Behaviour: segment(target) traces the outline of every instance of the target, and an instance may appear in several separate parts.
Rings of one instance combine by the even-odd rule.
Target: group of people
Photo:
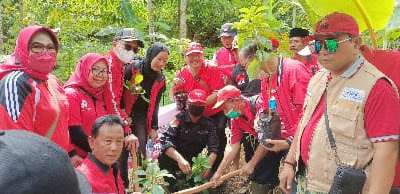
[[[316,24],[314,34],[302,28],[294,28],[289,32],[290,48],[294,56],[288,59],[276,54],[280,42],[274,38],[270,39],[272,48],[262,50],[270,55],[267,59],[260,61],[260,74],[251,81],[245,71],[257,55],[259,47],[256,42],[239,49],[237,43],[237,32],[232,23],[222,24],[220,37],[223,47],[216,52],[212,62],[206,61],[202,45],[193,41],[186,47],[184,55],[186,66],[176,74],[169,92],[171,99],[177,99],[176,94],[187,94],[187,101],[162,135],[158,131],[158,113],[161,96],[166,89],[166,78],[162,71],[168,61],[169,51],[163,43],[154,43],[148,49],[144,58],[137,57],[138,50],[145,45],[132,27],[118,30],[112,43],[112,48],[106,56],[96,53],[88,53],[80,59],[74,72],[64,86],[50,73],[54,68],[59,47],[57,36],[52,30],[41,26],[26,27],[19,33],[14,53],[0,67],[0,105],[1,130],[26,130],[51,140],[69,155],[70,163],[79,171],[71,175],[83,191],[84,185],[79,177],[83,174],[91,186],[92,192],[110,192],[123,193],[129,185],[127,163],[129,154],[146,155],[146,140],[160,138],[162,147],[159,163],[161,169],[166,169],[177,178],[167,178],[169,192],[178,191],[177,179],[183,179],[191,172],[192,158],[207,149],[210,167],[201,173],[201,178],[210,180],[216,188],[222,183],[221,178],[231,164],[238,169],[238,158],[242,145],[245,153],[245,163],[240,169],[241,175],[250,178],[252,193],[272,193],[278,185],[286,193],[326,193],[351,187],[358,193],[386,193],[399,191],[400,185],[399,146],[400,121],[399,78],[394,69],[399,66],[400,51],[383,52],[371,50],[361,42],[357,22],[350,15],[335,12],[326,16]],[[366,180],[360,182],[341,182],[341,177],[356,180],[337,173],[349,170],[359,170]],[[9,134],[0,131],[0,141]],[[275,136],[264,137],[267,132],[276,132]],[[225,129],[229,128],[229,142]]]

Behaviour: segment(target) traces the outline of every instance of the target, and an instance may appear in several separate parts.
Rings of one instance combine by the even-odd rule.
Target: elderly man
[[[115,114],[124,119],[126,124],[130,124],[131,123],[131,119],[121,107],[120,104],[122,96],[124,75],[124,66],[133,61],[134,58],[139,51],[139,49],[144,47],[143,41],[139,38],[135,28],[123,28],[116,33],[114,40],[112,43],[112,48],[106,56],[108,65],[108,78],[105,85],[104,98],[106,109],[109,114]],[[126,125],[125,132],[125,149],[124,149],[119,162],[119,167],[121,171],[121,175],[124,182],[125,187],[129,186],[127,167],[128,151],[137,150],[139,146],[138,138],[132,134],[129,125]]]
[[[217,128],[217,134],[219,141],[219,146],[216,160],[213,166],[213,170],[216,170],[221,161],[223,157],[224,151],[227,141],[225,133],[225,129],[227,120],[221,109],[212,109],[215,103],[217,98],[217,90],[223,87],[224,83],[221,74],[217,68],[206,65],[204,59],[204,55],[202,45],[196,42],[191,42],[187,47],[185,51],[185,61],[187,66],[182,69],[175,77],[175,81],[172,86],[170,94],[174,94],[177,90],[189,92],[195,89],[200,89],[204,90],[207,96],[206,105],[204,112],[204,116],[210,117],[213,121]]]
[[[309,45],[306,37],[310,36],[309,35],[309,31],[305,29],[301,28],[292,28],[289,33],[289,43],[290,49],[292,52],[293,56],[292,58],[301,62],[309,69],[312,74],[316,74],[315,73],[319,68],[317,60],[317,56],[309,51],[304,54],[303,53],[299,51],[304,51],[304,49],[309,49],[305,46]]]
[[[78,168],[85,176],[88,180],[94,193],[124,193],[124,186],[117,167],[116,163],[122,151],[124,139],[124,131],[125,125],[123,121],[119,116],[113,115],[107,115],[97,119],[93,125],[91,135],[89,138],[89,142],[92,152],[86,157]]]
[[[400,121],[400,110],[393,107],[399,107],[398,93],[393,82],[360,55],[361,40],[359,36],[358,25],[352,16],[335,12],[325,17],[316,24],[314,36],[315,40],[315,48],[318,55],[318,59],[325,69],[317,73],[310,81],[308,86],[303,115],[299,123],[295,139],[284,162],[280,177],[280,186],[286,193],[290,192],[290,186],[295,174],[299,175],[298,180],[297,192],[326,193],[336,188],[341,188],[345,190],[353,190],[353,193],[389,193],[395,172],[395,166],[397,157]],[[337,173],[343,171],[338,166],[347,166],[345,172],[349,172],[349,168],[363,170],[366,175],[366,182],[354,178],[354,173],[349,173],[353,176],[336,176]],[[342,178],[349,180],[340,184]],[[361,177],[363,173],[357,173],[357,177]]]
[[[185,176],[191,173],[192,158],[195,157],[207,147],[210,158],[209,165],[213,165],[217,156],[218,146],[218,139],[216,133],[216,128],[212,120],[202,115],[206,104],[206,93],[200,89],[196,89],[191,91],[188,97],[188,110],[180,112],[175,119],[171,121],[170,125],[161,138],[162,148],[163,152],[159,160],[161,169],[166,169],[176,177],[176,179],[168,178],[166,180],[169,184],[169,191],[173,192],[177,190],[176,180],[182,178],[178,172],[182,172]],[[201,178],[207,178],[210,172],[210,168],[203,171]],[[183,180],[186,181],[184,175]]]

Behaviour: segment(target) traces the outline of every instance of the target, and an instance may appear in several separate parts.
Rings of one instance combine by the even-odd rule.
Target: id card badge
[[[277,109],[275,97],[273,95],[269,100],[269,109],[272,110],[276,110]]]

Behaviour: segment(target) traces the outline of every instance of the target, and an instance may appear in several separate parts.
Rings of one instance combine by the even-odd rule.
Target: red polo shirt
[[[183,78],[186,82],[180,86],[182,90],[189,92],[195,89],[201,89],[205,91],[207,96],[220,89],[224,86],[224,82],[218,69],[215,67],[205,66],[207,65],[203,64],[200,71],[196,74],[207,86],[208,87],[203,86],[200,82],[195,79],[189,70],[188,67],[184,67],[176,76],[176,78]],[[206,116],[211,116],[221,111],[221,108],[214,109],[211,107],[213,107],[215,103],[213,103],[205,107],[204,114]]]
[[[245,100],[246,105],[244,110],[238,118],[232,119],[231,120],[231,144],[234,144],[238,142],[242,139],[244,131],[249,133],[256,138],[258,138],[257,134],[253,126],[254,126],[254,122],[255,116],[254,117],[251,111],[249,101]]]

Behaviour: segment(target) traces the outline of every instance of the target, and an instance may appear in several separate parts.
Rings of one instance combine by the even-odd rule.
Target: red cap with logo
[[[189,93],[188,100],[189,103],[201,103],[206,104],[207,95],[206,94],[204,90],[200,89],[196,89],[194,90]]]
[[[232,85],[227,85],[219,90],[217,94],[217,101],[213,108],[215,109],[216,108],[220,107],[226,100],[239,97],[241,96],[241,92],[239,89]]]
[[[315,31],[313,36],[318,35],[326,35],[336,33],[347,33],[355,36],[359,36],[359,30],[358,25],[354,18],[348,14],[335,12],[328,15],[323,18],[318,22],[317,23],[315,27]]]
[[[200,43],[195,42],[191,42],[186,48],[185,53],[186,55],[190,55],[192,53],[199,53],[203,54],[203,49]]]

